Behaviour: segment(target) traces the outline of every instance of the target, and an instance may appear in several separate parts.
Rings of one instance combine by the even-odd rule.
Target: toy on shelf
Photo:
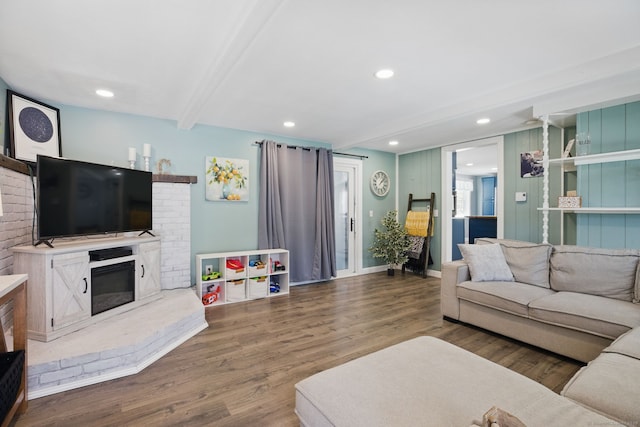
[[[281,261],[277,261],[277,260],[273,262],[273,271],[285,271],[286,269],[286,267],[279,262]]]
[[[270,285],[270,292],[273,293],[279,293],[280,291],[280,285],[277,283],[271,282]]]
[[[263,261],[259,260],[252,260],[249,262],[249,266],[258,268],[266,266],[265,265],[265,263]]]
[[[237,273],[244,271],[244,266],[239,259],[228,259],[226,262],[226,268],[232,270],[233,270]]]
[[[202,276],[202,280],[204,281],[208,281],[217,279],[221,277],[221,276],[220,272],[214,271],[213,271],[208,274],[203,274]]]
[[[219,284],[215,284],[217,285],[211,285],[207,287],[207,292],[206,294],[202,296],[202,303],[205,305],[210,305],[219,300],[220,296],[221,288]]]

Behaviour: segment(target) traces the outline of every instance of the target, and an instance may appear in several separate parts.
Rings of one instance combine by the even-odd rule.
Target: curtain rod
[[[333,154],[335,155],[344,156],[356,157],[362,159],[366,159],[369,157],[365,155],[350,154],[348,153],[335,152],[334,150]],[[310,151],[312,149],[318,148],[316,147],[310,147],[294,145],[290,145],[284,144],[285,145],[289,148],[299,148]],[[260,147],[263,145],[263,141],[255,141],[254,143],[255,145],[259,145]],[[278,143],[277,146],[282,146],[283,144]]]

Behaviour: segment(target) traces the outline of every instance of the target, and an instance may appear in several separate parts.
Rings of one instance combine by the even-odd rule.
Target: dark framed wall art
[[[10,156],[18,160],[36,163],[38,154],[54,157],[61,157],[60,118],[59,109],[7,89],[7,104],[10,146]]]

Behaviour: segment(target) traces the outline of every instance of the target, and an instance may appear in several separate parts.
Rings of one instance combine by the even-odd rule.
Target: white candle
[[[129,161],[135,161],[136,159],[136,149],[132,147],[130,147],[129,150]]]
[[[144,144],[143,149],[143,156],[146,157],[151,157],[151,148],[150,144]]]

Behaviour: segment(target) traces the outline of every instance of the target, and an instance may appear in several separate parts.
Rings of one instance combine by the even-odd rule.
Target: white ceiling
[[[597,106],[640,99],[640,0],[539,0],[534,2],[517,0],[180,0],[58,0],[0,0],[0,76],[13,90],[46,102],[172,119],[181,130],[205,124],[327,142],[337,148],[360,147],[400,153],[476,139],[534,126],[523,124],[536,115],[565,111],[575,112]],[[373,73],[384,66],[396,71],[391,80],[375,80]],[[99,99],[93,92],[100,87],[115,91],[112,99]],[[493,120],[482,127],[474,122],[485,115]],[[283,128],[285,119],[296,122],[295,128]],[[392,138],[400,142],[395,148],[387,144]]]

